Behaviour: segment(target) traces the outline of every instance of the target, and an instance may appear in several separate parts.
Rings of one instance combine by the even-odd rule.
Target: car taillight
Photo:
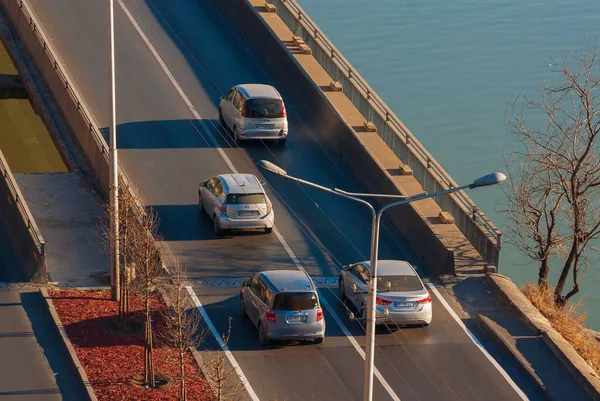
[[[247,103],[244,103],[244,105],[242,109],[241,116],[243,117],[247,117],[248,115],[248,110]]]
[[[317,315],[316,320],[317,322],[323,320],[323,313],[322,308],[318,308],[317,311]]]
[[[417,301],[418,304],[426,304],[431,302],[432,300],[432,298],[430,294],[428,294],[427,297]]]
[[[376,297],[376,304],[383,305],[387,305],[391,304],[391,301],[385,300],[378,297]]]
[[[286,110],[285,105],[282,101],[282,111],[281,116],[282,118],[286,117]]]
[[[223,202],[220,208],[220,211],[225,214],[226,214],[227,210],[227,203]]]
[[[266,210],[267,214],[271,213],[272,209],[272,205],[271,203],[267,201],[266,204]]]
[[[275,323],[276,321],[276,316],[273,310],[269,309],[266,311],[267,321]]]

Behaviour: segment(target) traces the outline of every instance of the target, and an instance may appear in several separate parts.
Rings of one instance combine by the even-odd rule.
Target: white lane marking
[[[322,294],[319,290],[320,296],[320,302],[324,305],[350,342],[364,361],[365,359],[365,353],[354,337],[346,327]],[[293,251],[279,231],[276,228],[273,232],[276,234],[281,244],[284,248],[298,269],[306,273],[306,272]],[[390,396],[395,401],[400,401],[400,399],[387,382],[376,367],[374,367],[374,373]]]
[[[484,355],[500,373],[505,378],[508,383],[523,400],[529,400],[528,398],[518,386],[506,372],[482,345],[479,341],[467,327],[442,296],[433,283],[427,283],[427,284],[448,312],[462,329],[463,329],[471,340],[479,349]]]
[[[365,359],[365,353],[356,340],[336,314],[334,313],[333,309],[329,304],[325,297],[320,295],[320,301],[326,308],[347,337],[350,342],[357,351],[363,360]],[[377,367],[375,365],[374,370],[374,374],[381,383],[384,388],[390,396],[394,401],[400,401],[400,399],[390,386],[383,376],[381,374]]]
[[[238,364],[227,346],[221,336],[216,329],[195,293],[191,287],[187,286],[186,288],[202,317],[206,323],[209,329],[218,342],[221,348],[232,365],[242,382],[252,401],[260,401],[243,372],[241,368]]]
[[[177,82],[173,75],[148,38],[141,29],[127,8],[121,0],[117,0],[124,12],[154,56],[159,64],[182,98],[196,119],[203,125],[205,132],[228,166],[233,173],[238,173],[236,168],[221,147],[210,129],[202,119],[190,100]],[[326,302],[324,304],[341,328],[359,354],[364,359],[365,355],[361,348],[349,331]],[[305,271],[300,262],[286,241],[275,226],[274,232],[282,245],[298,269],[302,271]],[[395,401],[400,401],[399,397],[394,392],[376,368],[375,367],[377,377],[391,397]],[[217,339],[220,338],[216,330],[212,333],[217,335]],[[210,322],[207,314],[206,316],[207,322]],[[240,367],[239,374],[243,374]],[[230,360],[234,360],[232,354]]]
[[[192,113],[195,119],[198,120],[211,140],[211,141],[222,157],[230,169],[235,173],[237,172],[233,164],[219,145],[216,139],[212,134],[211,129],[197,111],[190,100],[182,89],[157,51],[127,8],[121,0],[117,0],[119,4],[134,27],[144,42],[150,50],[161,67],[173,85]]]

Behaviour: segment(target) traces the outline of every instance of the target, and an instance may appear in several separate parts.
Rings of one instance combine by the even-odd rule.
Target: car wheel
[[[205,208],[204,208],[201,196],[199,194],[199,208],[201,213],[204,212],[206,212]]]
[[[272,227],[267,227],[269,228],[265,228],[265,233],[268,234],[272,233],[273,229]]]
[[[234,129],[234,140],[237,145],[240,145],[241,141],[239,135],[239,130],[236,126]]]
[[[225,122],[223,117],[222,110],[223,109],[219,108],[219,122],[224,129],[227,129]]]
[[[318,337],[320,338],[315,338],[314,340],[315,344],[319,344],[323,343],[324,337]]]
[[[339,286],[340,300],[343,302],[345,302],[347,298],[345,293],[344,286],[344,281],[342,276],[340,276],[339,281]]]
[[[259,323],[258,330],[259,340],[260,344],[264,346],[268,346],[270,344],[270,340],[269,339],[266,335],[263,328],[262,324]]]
[[[367,308],[365,304],[362,304],[360,310],[360,315],[362,319],[367,319]]]
[[[248,316],[245,310],[245,307],[243,299],[243,294],[240,293],[240,314],[242,318],[247,318]]]
[[[219,221],[216,215],[214,217],[213,228],[214,226],[214,233],[218,236],[222,235],[223,234],[223,230],[221,229]]]

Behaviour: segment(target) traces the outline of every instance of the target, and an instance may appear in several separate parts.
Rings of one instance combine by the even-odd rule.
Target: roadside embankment
[[[600,400],[600,378],[594,370],[577,352],[573,347],[558,331],[554,329],[548,319],[542,315],[515,284],[508,277],[498,274],[489,274],[488,280],[494,293],[505,305],[510,307],[515,310],[522,320],[529,326],[540,334],[546,344],[563,364],[569,372],[585,390],[592,399],[596,400]]]

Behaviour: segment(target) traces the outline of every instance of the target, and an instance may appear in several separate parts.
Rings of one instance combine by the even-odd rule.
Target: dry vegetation
[[[521,288],[522,291],[537,309],[548,319],[550,323],[575,349],[590,365],[596,372],[600,374],[600,344],[596,339],[583,325],[587,317],[586,313],[582,314],[577,311],[579,303],[573,304],[568,304],[561,308],[555,305],[554,300],[554,288],[541,289],[533,284],[527,284]]]

